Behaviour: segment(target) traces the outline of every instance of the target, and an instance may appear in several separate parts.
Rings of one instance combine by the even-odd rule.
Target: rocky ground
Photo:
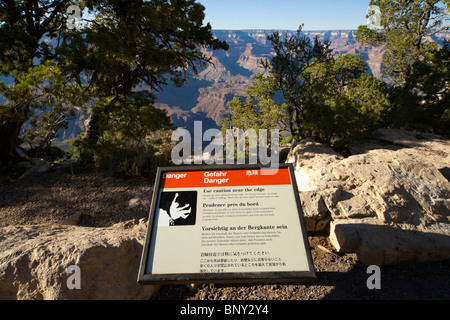
[[[270,284],[224,285],[204,284],[191,290],[186,286],[162,286],[158,292],[152,299],[157,300],[179,299],[184,300],[290,300],[309,299],[313,300],[356,299],[418,299],[445,300],[450,299],[450,261],[419,263],[410,263],[391,266],[381,266],[381,289],[368,290],[366,283],[368,278],[367,267],[358,261],[356,255],[336,253],[329,241],[326,232],[318,234],[310,234],[309,239],[317,280],[309,284]],[[78,226],[105,227],[123,221],[135,219],[147,218],[153,189],[153,179],[113,177],[92,168],[80,167],[65,167],[18,179],[20,172],[11,180],[4,177],[0,185],[0,227],[13,225],[58,224],[72,220]]]

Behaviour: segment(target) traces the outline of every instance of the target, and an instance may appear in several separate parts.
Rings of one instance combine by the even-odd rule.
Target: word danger
[[[172,173],[163,173],[162,178],[165,179],[166,179],[166,178],[179,180],[180,179],[186,178],[187,174],[180,174],[176,173],[178,174]]]

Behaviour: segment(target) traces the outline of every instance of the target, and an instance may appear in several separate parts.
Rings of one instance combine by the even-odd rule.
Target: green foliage
[[[226,43],[213,38],[210,24],[203,26],[204,12],[204,7],[193,0],[185,0],[171,1],[165,0],[151,1],[137,0],[133,1],[115,0],[89,0],[82,3],[95,15],[94,21],[81,32],[72,32],[67,35],[68,40],[64,44],[59,52],[66,61],[79,76],[88,75],[90,83],[97,86],[96,90],[107,96],[122,94],[127,94],[132,91],[138,89],[142,92],[149,92],[144,88],[136,86],[144,84],[151,89],[159,89],[167,83],[169,76],[173,82],[179,84],[184,81],[188,68],[192,68],[210,61],[209,57],[200,50],[203,46],[213,49],[227,49]]]
[[[11,86],[0,84],[0,93],[8,101],[0,106],[0,117],[3,122],[13,121],[17,121],[18,116],[24,116],[20,121],[25,121],[29,118],[29,124],[23,136],[22,141],[29,144],[32,148],[36,147],[41,150],[41,154],[45,154],[45,150],[52,151],[51,144],[56,137],[59,130],[67,127],[68,121],[75,117],[76,110],[85,111],[83,104],[87,99],[82,87],[68,80],[61,68],[51,61],[46,61],[37,66],[29,68],[26,72],[14,71],[15,85]]]
[[[305,88],[303,98],[305,113],[300,131],[302,135],[300,139],[309,136],[316,140],[333,145],[344,145],[352,141],[363,138],[374,129],[382,124],[390,107],[387,89],[381,81],[366,73],[367,67],[360,55],[346,54],[315,65],[308,69],[302,76]]]
[[[98,102],[94,108],[93,112],[97,112],[97,109],[101,109],[100,133],[101,131],[103,136],[120,135],[126,138],[141,141],[146,137],[148,133],[166,127],[170,127],[171,123],[166,111],[158,109],[153,106],[152,102],[144,96],[138,93],[130,93],[128,96],[122,95],[116,96],[111,102],[107,99],[103,99]]]
[[[155,1],[92,0],[81,2],[95,14],[95,21],[81,32],[73,32],[68,35],[68,39],[59,51],[68,66],[78,78],[85,78],[92,90],[92,95],[96,97],[82,146],[85,150],[81,154],[89,159],[97,144],[110,136],[119,135],[140,142],[149,132],[171,126],[167,114],[154,107],[154,91],[160,91],[170,80],[177,85],[183,84],[191,69],[195,73],[198,67],[210,62],[212,58],[205,54],[202,48],[227,49],[226,43],[213,38],[210,24],[203,25],[204,7],[193,0],[181,0],[175,1],[161,0]]]
[[[273,99],[275,95],[276,91],[275,77],[273,75],[265,76],[262,74],[257,74],[253,83],[246,90],[247,97],[244,102],[240,97],[236,97],[228,103],[228,118],[224,118],[221,122],[223,134],[226,129],[239,128],[245,130],[254,129],[257,134],[261,128],[269,131],[276,128],[287,129],[287,105],[276,103]]]
[[[43,0],[27,1],[11,0],[11,1],[0,1],[0,74],[15,77],[23,77],[28,73],[29,69],[54,59],[56,48],[61,41],[44,41],[44,37],[54,38],[61,35],[65,30],[65,11],[72,1],[66,0],[57,0],[53,1]],[[33,114],[30,105],[36,86],[32,78],[26,81],[15,79],[13,86],[18,86],[16,90],[12,90],[8,95],[9,103],[0,106],[0,137],[0,162],[21,161],[16,149],[20,142],[19,136],[23,125]],[[5,91],[4,83],[1,91]]]
[[[295,138],[300,139],[307,137],[338,147],[345,147],[348,143],[365,137],[374,129],[384,124],[390,111],[390,104],[388,90],[384,83],[367,73],[368,68],[360,55],[341,54],[336,58],[326,58],[321,57],[311,60],[300,74],[294,75],[298,70],[291,68],[282,69],[286,74],[278,73],[279,79],[292,79],[298,75],[294,93],[294,86],[290,89],[290,93],[298,103],[297,109],[302,111],[295,114],[295,121],[297,128]],[[257,75],[254,82],[247,90],[247,97],[245,101],[240,98],[235,98],[228,104],[229,110],[229,117],[222,122],[222,130],[229,128],[256,129],[261,128],[270,129],[283,127],[287,128],[289,124],[288,103],[278,104],[273,99],[278,88],[275,74],[271,74],[267,76]]]
[[[372,0],[369,5],[375,5],[379,7],[381,13],[380,20],[380,28],[371,29],[367,26],[359,26],[356,35],[356,40],[363,44],[375,46],[379,46],[384,45],[386,50],[383,60],[383,72],[388,79],[396,86],[403,86],[406,79],[406,75],[414,63],[419,57],[423,57],[428,50],[433,49],[433,45],[426,41],[426,38],[432,36],[441,31],[449,30],[450,26],[448,18],[448,0],[400,0],[396,1],[384,0]]]
[[[50,41],[41,41],[44,36],[49,36],[51,39],[65,31],[65,13],[69,5],[76,1],[68,0],[55,0],[51,1],[47,0],[12,0],[0,2],[0,46],[0,72],[8,76],[17,71],[23,72],[34,66],[36,60],[43,61],[50,60],[55,53],[55,47]]]
[[[376,30],[370,28],[366,25],[360,25],[362,26],[358,26],[355,36],[356,41],[363,45],[372,45],[370,46],[378,47],[385,43],[386,39],[385,35],[381,33]]]
[[[450,135],[450,125],[448,117],[450,88],[449,66],[450,56],[450,45],[447,41],[441,49],[431,50],[425,54],[424,58],[415,62],[406,77],[404,86],[399,88],[392,88],[392,102],[394,106],[391,116],[392,122],[392,126],[403,129],[427,131],[431,130],[444,135]]]
[[[441,31],[448,31],[450,27],[448,16],[449,12],[449,1],[435,0],[403,0],[399,1],[373,0],[369,4],[379,6],[381,13],[381,25],[379,29],[372,30],[365,26],[360,26],[356,35],[357,40],[364,44],[379,46],[384,45],[385,53],[383,57],[383,73],[388,81],[393,85],[390,92],[391,109],[389,115],[390,122],[385,124],[395,128],[428,131],[432,131],[443,134],[448,134],[448,122],[444,112],[448,109],[449,73],[448,67],[449,55],[449,46],[447,42],[440,50],[435,43],[426,40]]]
[[[280,129],[289,132],[287,105],[286,103],[280,104],[273,100],[276,92],[276,88],[275,79],[273,75],[264,76],[263,74],[257,74],[252,85],[248,86],[246,90],[247,96],[245,102],[238,96],[228,103],[228,117],[221,120],[222,129],[222,133],[225,137],[227,129],[238,129],[250,136],[243,136],[239,140],[240,134],[234,130],[234,135],[233,146],[228,146],[225,142],[225,148],[231,148],[238,151],[234,155],[236,159],[243,159],[250,156],[249,152],[251,148],[256,148],[257,140],[260,147],[265,144],[269,150],[273,144],[272,139],[271,130],[276,129]],[[260,134],[261,129],[266,130],[266,139],[264,140],[264,135]],[[245,152],[243,152],[239,146],[245,146]],[[227,143],[230,142],[228,136]]]
[[[50,162],[55,162],[67,160],[71,156],[68,154],[63,150],[55,146],[51,146],[49,145],[47,146],[40,146],[33,148],[30,149],[26,152],[29,157],[34,158],[42,158]]]
[[[390,103],[386,86],[371,75],[367,74],[368,68],[360,55],[340,55],[336,58],[331,57],[331,51],[327,42],[322,42],[316,37],[312,43],[309,38],[301,36],[301,26],[297,33],[291,36],[286,35],[284,39],[276,33],[268,37],[274,48],[276,55],[270,61],[266,61],[264,65],[274,80],[274,87],[270,98],[275,90],[280,90],[286,102],[281,109],[287,110],[281,118],[272,118],[277,121],[288,118],[291,132],[295,138],[300,139],[311,137],[319,141],[336,146],[344,146],[351,141],[365,137],[371,130],[384,123],[390,108]],[[237,100],[230,103],[230,110],[240,110],[242,117],[250,120],[258,107],[253,101],[249,92],[246,103]],[[233,113],[234,119],[239,118]]]
[[[99,142],[93,149],[93,157],[95,165],[110,172],[112,174],[119,174],[131,176],[151,176],[155,174],[158,167],[169,165],[173,144],[171,141],[171,130],[163,130],[155,132],[150,135],[141,143],[133,139],[126,138],[118,135],[108,137]]]
[[[205,49],[228,49],[227,43],[214,38],[209,24],[203,25],[205,7],[193,0],[132,0],[83,0],[77,1],[59,0],[55,1],[38,0],[34,1],[3,1],[0,5],[0,73],[14,76],[15,82],[10,88],[1,82],[0,89],[9,102],[0,106],[0,161],[7,162],[18,156],[15,150],[20,141],[19,136],[23,124],[29,122],[30,128],[23,139],[43,150],[48,150],[58,130],[65,127],[77,108],[91,107],[91,117],[82,142],[75,144],[89,157],[95,156],[99,159],[107,159],[106,151],[120,150],[120,143],[137,143],[135,152],[149,133],[171,126],[166,114],[153,106],[155,90],[159,90],[170,81],[180,86],[192,70],[196,73],[197,67],[212,62]],[[74,4],[79,5],[82,11],[87,8],[91,14],[80,28],[69,28],[66,13],[68,6]],[[105,150],[100,158],[98,144],[104,146]],[[152,154],[153,150],[140,150],[145,154]]]
[[[302,97],[304,93],[304,85],[301,79],[302,74],[310,67],[315,64],[330,59],[331,50],[327,41],[323,42],[317,37],[312,40],[301,33],[303,25],[302,24],[294,35],[285,34],[283,38],[280,33],[276,32],[268,36],[268,39],[272,44],[275,54],[273,58],[262,62],[263,67],[271,73],[275,80],[276,89],[281,92],[286,102],[289,122],[289,130],[293,136],[298,135],[298,128],[302,125],[300,123],[305,116],[302,102]]]

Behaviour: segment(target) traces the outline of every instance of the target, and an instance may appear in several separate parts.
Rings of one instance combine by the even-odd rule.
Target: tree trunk
[[[89,161],[93,161],[93,156],[92,147],[96,145],[100,137],[100,122],[101,118],[93,109],[89,117],[84,123],[85,131],[81,146],[80,155],[82,160]]]
[[[11,162],[16,163],[24,159],[18,154],[16,149],[19,143],[19,136],[23,123],[22,121],[15,121],[13,122],[5,122],[0,125],[0,162],[6,164]]]
[[[99,122],[100,120],[96,113],[92,111],[88,119],[84,122],[85,128],[85,132],[84,139],[89,142],[89,145],[95,145],[97,142],[99,138]]]

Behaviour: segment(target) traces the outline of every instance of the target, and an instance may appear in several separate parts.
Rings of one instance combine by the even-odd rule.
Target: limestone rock
[[[324,145],[307,140],[303,140],[293,148],[287,158],[294,166],[306,224],[308,231],[319,231],[317,221],[332,221],[330,227],[330,239],[338,251],[355,252],[366,261],[384,263],[388,263],[412,259],[447,259],[450,246],[450,178],[446,174],[450,167],[450,141],[435,135],[409,132],[398,130],[381,129],[376,132],[379,139],[351,148],[355,154],[345,158]]]
[[[295,171],[296,180],[303,209],[305,223],[308,231],[322,231],[327,225],[330,220],[330,216],[329,212],[335,211],[335,201],[339,196],[341,190],[332,187],[337,186],[337,180],[329,174],[326,168],[335,161],[344,158],[326,145],[314,142],[310,139],[305,139],[296,144],[287,157],[286,163],[293,163]],[[327,190],[326,193],[321,191]]]
[[[149,207],[150,205],[150,201],[147,196],[148,196],[148,192],[152,191],[151,190],[151,188],[143,188],[141,192],[137,194],[132,198],[129,200],[128,205],[128,209],[132,209],[141,205],[145,207]]]
[[[359,260],[363,263],[369,265],[374,264],[378,265],[389,264],[393,264],[410,261],[423,261],[446,260],[450,259],[450,235],[449,230],[437,233],[429,231],[423,232],[416,229],[404,228],[400,226],[390,225],[383,224],[380,220],[374,218],[370,219],[360,219],[338,220],[331,222],[330,229],[330,240],[334,247],[340,252],[356,252]],[[448,226],[442,225],[441,228],[448,228]]]
[[[299,195],[301,203],[307,230],[322,231],[326,226],[329,221],[328,209],[326,207],[323,199],[321,195],[315,191],[306,191],[308,192],[303,192]]]
[[[427,213],[438,218],[450,215],[450,185],[448,180],[440,173],[438,169],[426,163],[419,162],[407,154],[389,150],[373,150],[366,154],[353,156],[330,165],[329,170],[334,177],[340,182],[341,187],[349,196],[339,204],[343,217],[350,218],[357,216],[371,216],[376,215],[381,220],[387,222],[405,222],[417,225],[428,222]],[[352,205],[353,214],[350,214],[349,205]]]
[[[426,163],[434,166],[442,173],[450,169],[450,141],[443,138],[441,136],[428,133],[412,132],[402,130],[382,129],[377,129],[374,134],[375,139],[371,142],[353,146],[352,148],[354,154],[360,154],[369,152],[370,150],[383,149],[388,149],[409,155],[417,161],[422,163]],[[450,176],[446,176],[447,180],[450,180]]]
[[[343,159],[344,157],[325,145],[314,142],[309,138],[299,142],[291,151],[287,156],[286,163],[293,163],[298,187],[300,192],[324,189],[324,187],[331,187],[335,181],[332,177],[328,175],[327,167],[335,161]]]
[[[117,224],[107,228],[94,228],[60,225],[12,226],[1,228],[0,235],[0,299],[149,299],[156,290],[158,286],[142,286],[137,283],[137,277],[142,247],[145,239],[145,220],[137,222],[131,221]],[[71,274],[66,271],[73,265],[78,266],[80,270],[80,281],[81,289],[69,289],[67,285],[68,280]]]
[[[43,159],[36,158],[32,158],[28,163],[30,164],[26,165],[25,166],[25,162],[21,163],[21,166],[28,169],[18,178],[21,179],[29,175],[34,174],[44,173],[50,170],[52,167],[50,163]]]
[[[137,207],[140,203],[140,199],[138,198],[133,198],[129,200],[128,208],[131,209]]]
[[[70,216],[64,220],[61,224],[64,225],[77,225],[78,221],[79,223],[80,218],[82,215],[82,211],[80,211]]]

